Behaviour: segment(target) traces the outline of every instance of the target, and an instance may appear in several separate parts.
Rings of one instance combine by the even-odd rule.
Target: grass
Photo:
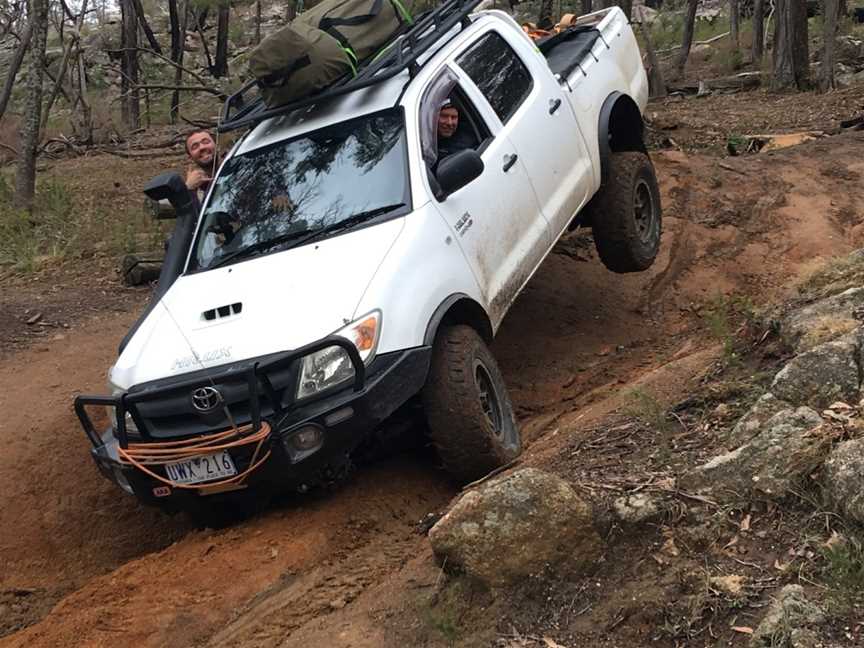
[[[845,609],[864,603],[864,543],[852,536],[848,536],[840,541],[821,548],[821,556],[823,563],[819,576],[823,584],[828,588],[833,602]]]
[[[671,425],[666,407],[651,393],[638,387],[626,393],[627,403],[624,408],[626,414],[637,419],[650,428],[662,432],[668,431]]]
[[[60,181],[45,178],[38,183],[32,213],[12,207],[13,192],[11,182],[0,174],[0,239],[5,242],[0,248],[0,266],[12,266],[16,271],[31,272],[39,269],[44,263],[67,258],[84,258],[97,253],[116,255],[144,250],[159,250],[165,235],[162,226],[151,219],[126,213],[112,213],[105,208],[85,207],[77,205],[71,192]]]

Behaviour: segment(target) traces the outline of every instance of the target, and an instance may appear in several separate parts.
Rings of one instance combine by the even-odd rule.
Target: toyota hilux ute
[[[600,259],[612,272],[640,272],[652,265],[660,244],[661,212],[657,182],[642,138],[647,82],[636,41],[624,13],[616,7],[585,15],[563,32],[535,44],[509,15],[496,10],[473,12],[477,0],[451,0],[421,18],[353,76],[311,98],[275,109],[235,94],[225,105],[220,131],[247,128],[224,160],[201,207],[177,175],[156,177],[144,190],[151,198],[171,201],[178,218],[153,301],[125,339],[109,375],[110,396],[78,396],[75,405],[98,468],[124,490],[164,510],[217,511],[228,498],[310,486],[340,473],[359,444],[406,405],[423,413],[428,434],[446,470],[459,482],[474,480],[512,461],[521,451],[520,434],[504,381],[488,345],[514,300],[562,235],[575,226],[591,227]],[[438,160],[435,121],[445,98],[459,108],[459,132],[470,147]],[[96,418],[96,407],[108,408],[111,420]]]

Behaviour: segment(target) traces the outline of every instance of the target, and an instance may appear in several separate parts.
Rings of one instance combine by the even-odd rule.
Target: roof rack
[[[377,55],[360,64],[356,76],[347,75],[336,81],[321,92],[297,101],[269,109],[260,97],[248,103],[245,96],[258,83],[253,78],[225,101],[217,131],[225,132],[256,124],[266,119],[288,113],[297,109],[321,102],[386,81],[407,69],[412,77],[420,70],[418,59],[449,31],[460,23],[464,29],[470,24],[469,15],[483,0],[448,0],[436,8],[418,17],[408,29],[400,34]]]

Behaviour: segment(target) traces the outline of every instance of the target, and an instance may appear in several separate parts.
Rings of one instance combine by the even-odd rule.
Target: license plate
[[[175,483],[184,484],[200,483],[231,476],[236,475],[237,471],[228,452],[222,451],[187,460],[170,463],[164,465],[167,477]]]

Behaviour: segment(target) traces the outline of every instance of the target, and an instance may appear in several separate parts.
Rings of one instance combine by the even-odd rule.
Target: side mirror
[[[144,214],[158,220],[168,220],[176,218],[177,214],[173,205],[165,198],[157,201],[149,198],[145,198],[143,208]]]
[[[472,149],[466,149],[446,157],[439,162],[436,175],[441,190],[442,200],[471,182],[481,175],[485,167],[480,155]]]
[[[178,213],[191,208],[198,199],[186,186],[179,174],[168,172],[155,177],[146,184],[143,191],[148,198],[154,201],[167,200]]]

